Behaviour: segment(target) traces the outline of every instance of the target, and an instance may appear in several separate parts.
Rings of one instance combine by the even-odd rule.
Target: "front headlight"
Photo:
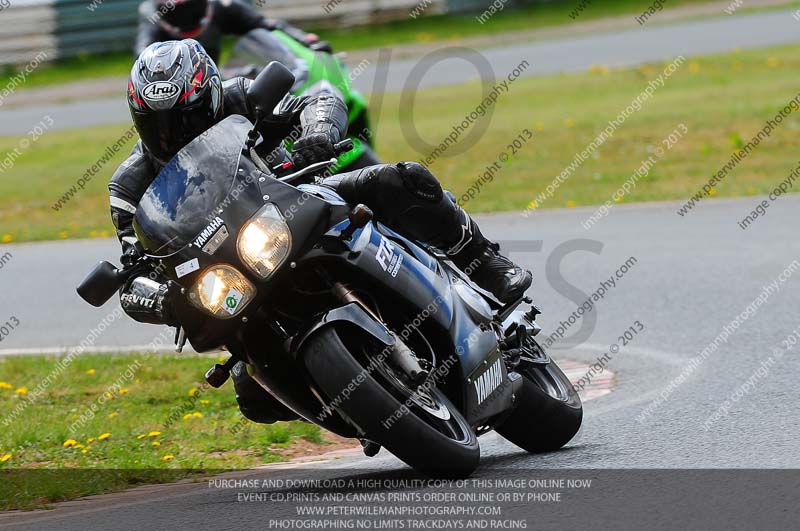
[[[189,299],[195,306],[208,312],[215,317],[223,319],[231,318],[241,311],[254,297],[256,290],[252,283],[234,268],[226,265],[217,265],[206,271],[195,283],[189,293]]]
[[[291,233],[278,208],[273,203],[268,203],[248,222],[239,234],[237,245],[240,257],[245,264],[256,274],[263,279],[267,279],[271,274],[281,266],[288,256],[291,245]]]

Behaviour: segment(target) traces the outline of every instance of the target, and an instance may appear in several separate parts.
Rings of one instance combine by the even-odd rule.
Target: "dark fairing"
[[[145,248],[151,255],[164,256],[176,253],[191,242],[209,223],[207,216],[223,204],[234,183],[241,153],[252,124],[244,117],[233,115],[224,120],[192,141],[168,163],[153,181],[140,202],[135,218],[137,233]]]

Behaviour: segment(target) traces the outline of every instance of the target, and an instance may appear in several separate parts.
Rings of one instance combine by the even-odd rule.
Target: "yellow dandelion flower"
[[[197,394],[198,390],[196,387],[189,389],[188,394],[190,396],[194,396]]]
[[[174,459],[174,455],[168,454],[169,455],[164,455],[162,458],[163,461],[169,461],[173,459]]]
[[[95,439],[94,437],[90,437],[86,439],[87,444],[90,444],[95,441]]]
[[[624,196],[619,196],[614,199],[617,203],[625,202],[624,201]]]
[[[569,208],[573,208],[577,206],[577,202],[576,202],[573,200],[568,200],[566,203],[566,207]]]
[[[118,415],[118,412],[113,412],[108,415],[109,420],[110,419],[113,418]]]
[[[709,191],[709,196],[714,196],[718,193],[717,192],[715,188],[711,188]]]
[[[14,392],[18,395],[25,395],[29,392],[28,391],[27,387],[23,386],[24,387],[17,388]]]
[[[5,455],[0,456],[0,463],[3,463],[9,460],[12,456],[13,455],[9,453],[3,454]]]
[[[208,405],[210,402],[210,400],[207,400],[203,399],[205,400],[200,400],[200,403],[203,405]]]
[[[767,64],[769,68],[775,68],[779,66],[780,62],[778,58],[774,57],[769,57],[767,61]]]
[[[81,450],[82,455],[83,454],[87,454],[88,452],[88,448],[85,448]]]
[[[536,201],[533,201],[528,204],[528,208],[531,209],[536,210],[534,209],[538,208],[538,205]]]
[[[73,447],[76,449],[81,449],[86,447],[84,445],[79,443],[80,444],[75,444]]]
[[[159,446],[162,444],[158,441],[153,441],[151,444],[154,446]]]
[[[78,442],[74,439],[68,439],[63,443],[63,447],[67,448],[75,446],[77,443]]]
[[[161,433],[160,431],[150,431],[147,435],[147,436],[152,437],[156,437],[162,434]]]
[[[86,371],[86,374],[90,375],[94,375],[96,372],[96,370],[92,368]]]
[[[196,418],[202,418],[203,416],[203,414],[199,412],[196,412],[192,413],[192,416]]]
[[[67,231],[62,231],[58,233],[58,235],[60,239],[64,239],[68,238],[69,234],[69,232]]]
[[[10,234],[4,234],[2,238],[2,242],[5,243],[10,243],[13,239],[12,235]]]
[[[607,65],[596,65],[592,64],[594,65],[590,65],[589,69],[588,69],[590,73],[607,75],[609,73],[609,69]]]
[[[218,357],[218,362],[223,362],[227,361],[227,357],[228,356],[222,355]]]
[[[101,441],[110,438],[111,434],[107,432],[98,436],[97,440]]]
[[[700,65],[697,62],[693,62],[689,64],[688,68],[690,73],[694,74],[698,73],[700,69]]]
[[[148,435],[144,434],[141,434],[137,436],[137,439],[142,439],[146,437]]]
[[[544,131],[545,127],[545,124],[542,122],[537,122],[535,125],[536,130],[539,131]]]
[[[120,389],[119,390],[119,394],[122,395],[128,394],[129,390],[128,388],[122,388]]]
[[[4,381],[0,381],[0,389],[11,389],[12,387],[13,386]]]
[[[194,416],[190,413],[186,413],[183,417],[182,416],[183,420],[187,420],[192,418]]]

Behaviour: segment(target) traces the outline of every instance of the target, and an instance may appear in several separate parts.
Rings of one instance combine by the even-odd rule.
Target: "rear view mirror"
[[[272,61],[264,68],[252,82],[247,91],[247,98],[249,102],[256,110],[259,115],[271,112],[278,104],[291,90],[295,82],[295,78],[289,69],[280,63]]]
[[[104,260],[98,264],[84,279],[78,286],[77,291],[83,300],[96,307],[102,307],[124,284],[127,277],[123,272],[119,270],[112,264]]]

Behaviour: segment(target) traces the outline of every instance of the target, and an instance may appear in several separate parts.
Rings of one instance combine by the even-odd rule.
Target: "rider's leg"
[[[438,180],[422,165],[410,161],[393,165],[379,165],[337,175],[325,179],[322,184],[335,190],[347,201],[352,204],[363,203],[373,210],[377,219],[408,237],[425,242],[445,251],[457,266],[463,269],[477,284],[491,292],[501,301],[509,302],[521,297],[532,281],[532,275],[498,253],[500,247],[486,239],[481,233],[476,223],[453,200],[451,195],[444,192]]]

